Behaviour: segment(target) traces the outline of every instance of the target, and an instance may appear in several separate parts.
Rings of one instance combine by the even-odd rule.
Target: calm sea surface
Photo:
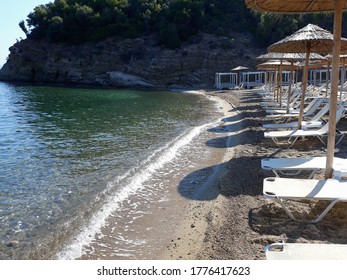
[[[166,190],[158,188],[163,180],[160,176],[168,178],[173,169],[183,169],[185,164],[192,165],[192,161],[185,163],[184,159],[190,153],[197,153],[196,149],[205,149],[194,145],[195,138],[206,131],[206,124],[215,122],[222,115],[215,103],[202,95],[156,91],[116,90],[66,88],[39,86],[17,86],[0,82],[0,259],[34,259],[77,258],[87,251],[82,249],[91,245],[110,216],[121,219],[124,213],[128,214],[136,208],[146,209],[137,203],[144,199],[137,199],[130,201],[130,197],[142,194],[146,186],[153,187],[152,194],[160,197]],[[123,254],[118,252],[120,258]]]

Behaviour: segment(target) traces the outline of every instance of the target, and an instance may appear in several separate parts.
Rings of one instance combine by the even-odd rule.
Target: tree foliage
[[[28,37],[35,39],[45,39],[55,42],[67,42],[76,44],[91,41],[98,41],[111,36],[117,36],[123,38],[135,37],[146,34],[157,34],[159,42],[171,48],[177,48],[185,41],[200,31],[227,35],[230,31],[243,32],[249,32],[255,35],[259,42],[265,46],[278,40],[309,23],[313,23],[332,31],[332,15],[323,13],[306,15],[286,15],[266,13],[256,13],[247,8],[244,0],[56,0],[48,4],[38,6],[27,16],[26,23],[22,21],[18,24]]]

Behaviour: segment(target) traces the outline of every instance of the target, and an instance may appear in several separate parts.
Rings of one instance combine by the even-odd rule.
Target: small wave
[[[205,124],[186,131],[170,142],[153,152],[147,159],[137,166],[130,170],[125,174],[116,178],[113,182],[109,182],[105,192],[109,191],[117,186],[119,188],[120,183],[124,185],[114,196],[111,196],[101,209],[95,214],[89,223],[62,251],[57,254],[57,259],[75,259],[81,257],[83,254],[83,248],[88,245],[94,240],[96,235],[101,232],[102,227],[106,224],[107,218],[120,207],[121,203],[126,200],[130,195],[135,194],[144,187],[144,183],[168,163],[172,161],[178,154],[179,150],[188,144],[207,127],[211,124]]]

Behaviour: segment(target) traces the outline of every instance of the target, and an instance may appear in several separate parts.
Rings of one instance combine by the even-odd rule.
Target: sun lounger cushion
[[[273,172],[277,177],[281,177],[280,175],[290,176],[299,174],[303,171],[311,171],[308,178],[310,178],[316,173],[320,172],[324,170],[326,166],[326,157],[311,157],[309,158],[266,158],[261,160],[261,168],[264,170],[269,170]],[[333,168],[335,173],[334,178],[341,178],[341,176],[345,176],[345,173],[341,172],[341,170],[346,170],[347,164],[347,159],[337,158],[339,157],[334,157],[333,164]]]
[[[341,181],[334,179],[321,180],[311,179],[300,179],[284,178],[270,177],[263,180],[263,193],[265,197],[275,199],[279,202],[290,217],[295,220],[296,219],[283,202],[288,199],[295,200],[329,200],[331,202],[323,212],[315,219],[309,222],[319,222],[338,201],[347,201],[347,181]]]
[[[323,123],[322,120],[323,116],[327,114],[330,106],[328,102],[323,108],[318,111],[310,120],[306,120],[302,121],[302,128],[303,130],[307,129],[318,128],[322,127]],[[298,127],[298,121],[294,121],[294,122],[281,123],[277,123],[265,124],[262,126],[266,129],[284,129],[293,128],[293,129]]]
[[[294,128],[298,127],[298,123],[297,121],[295,122],[284,123],[276,124],[264,124],[263,127],[267,129],[283,129]],[[303,130],[315,128],[321,128],[323,124],[322,121],[302,121],[302,128]]]
[[[347,260],[347,244],[323,244],[301,243],[273,243],[265,247],[265,252],[267,260]]]
[[[325,144],[322,138],[322,137],[327,136],[327,134],[329,130],[329,120],[324,126],[319,129],[315,130],[304,130],[300,129],[290,130],[268,131],[264,132],[264,137],[267,138],[271,138],[279,147],[279,143],[278,138],[284,138],[293,139],[295,140],[291,142],[291,144],[289,140],[289,147],[293,146],[297,139],[303,137],[307,137],[314,136],[318,138],[321,142]],[[336,116],[336,123],[343,117],[345,112],[345,108],[341,106],[337,109]],[[342,139],[344,135],[342,134],[340,138],[336,144],[338,144]]]

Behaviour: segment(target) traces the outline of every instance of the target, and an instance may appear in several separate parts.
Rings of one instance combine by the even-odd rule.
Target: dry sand
[[[209,144],[215,147],[226,150],[228,159],[220,165],[220,172],[215,180],[211,183],[210,190],[218,191],[219,195],[215,199],[206,201],[192,201],[186,211],[185,215],[179,223],[179,229],[159,255],[157,259],[194,259],[215,260],[219,259],[250,260],[265,259],[264,246],[270,243],[282,241],[289,242],[332,243],[347,244],[347,203],[338,203],[318,225],[292,221],[278,204],[262,196],[262,182],[264,178],[273,176],[271,172],[261,170],[261,159],[268,157],[293,157],[324,156],[327,150],[318,139],[309,139],[305,141],[299,141],[290,149],[277,148],[272,141],[263,137],[262,123],[268,122],[265,117],[265,113],[260,106],[261,97],[251,91],[227,91],[210,91],[205,94],[220,98],[229,103],[227,115],[215,130],[216,138]],[[303,203],[291,202],[292,209],[297,210],[297,215],[304,217],[317,213],[322,207],[323,202],[311,203],[307,202]],[[347,159],[347,138],[338,145],[335,155]],[[347,119],[342,119],[338,124],[338,129],[347,133]],[[229,138],[218,137],[218,131],[230,132]]]

